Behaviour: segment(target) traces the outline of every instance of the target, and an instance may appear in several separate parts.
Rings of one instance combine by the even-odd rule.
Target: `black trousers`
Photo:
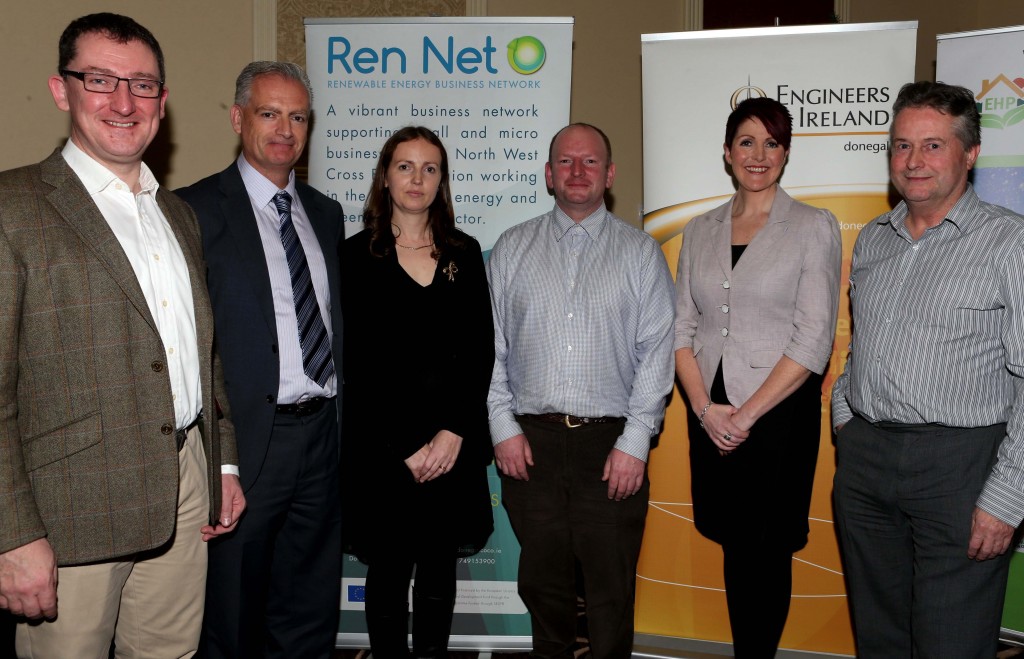
[[[971,561],[967,556],[973,514],[980,491],[989,475],[1006,432],[1005,424],[969,429],[924,425],[873,424],[856,416],[838,432],[834,501],[858,653],[863,659],[915,657],[921,659],[969,658],[990,659],[996,653],[1010,553],[987,561]]]
[[[457,557],[454,550],[445,543],[431,542],[431,538],[411,537],[407,534],[392,533],[392,542],[385,545],[375,554],[367,569],[365,611],[373,656],[379,659],[390,659],[409,656],[407,643],[409,602],[408,595],[411,577],[415,569],[415,580],[413,602],[413,648],[415,657],[447,656],[447,647],[456,594]]]
[[[647,477],[638,493],[619,502],[608,498],[608,484],[601,480],[605,462],[623,428],[624,422],[588,425],[572,430],[561,424],[517,417],[532,449],[535,466],[529,468],[528,482],[502,477],[503,501],[522,549],[519,564],[519,593],[530,612],[533,629],[533,657],[571,658],[577,630],[576,560],[583,575],[592,658],[597,659],[623,659],[632,654],[636,570],[645,523],[649,492]]]
[[[205,616],[198,657],[216,659],[302,658],[307,659],[329,659],[333,650],[338,628],[341,556],[337,407],[333,402],[310,416],[278,415],[262,472],[246,494],[247,508],[234,533],[210,542]]]

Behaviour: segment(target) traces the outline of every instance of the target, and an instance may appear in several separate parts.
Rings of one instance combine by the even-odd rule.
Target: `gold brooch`
[[[455,275],[458,271],[458,269],[454,261],[450,261],[449,265],[441,271],[448,276],[448,281],[454,281]]]

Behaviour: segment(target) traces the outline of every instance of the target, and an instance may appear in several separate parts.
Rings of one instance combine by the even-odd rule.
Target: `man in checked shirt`
[[[556,133],[551,145],[545,178],[556,199],[552,211],[507,230],[494,246],[488,265],[495,321],[496,360],[488,402],[496,462],[502,474],[503,500],[521,547],[518,590],[532,616],[534,657],[571,657],[576,635],[575,561],[579,561],[583,576],[593,659],[629,657],[632,649],[635,575],[648,502],[646,463],[651,437],[660,427],[673,378],[674,285],[657,241],[611,214],[604,205],[604,191],[612,185],[615,169],[607,136],[593,125],[573,124]]]
[[[996,651],[1012,535],[1024,516],[1024,418],[1024,217],[979,199],[967,179],[980,151],[980,117],[971,91],[942,83],[921,82],[904,85],[895,103],[891,137],[891,181],[904,201],[862,228],[854,250],[849,284],[855,331],[845,372],[835,383],[832,400],[838,460],[834,497],[859,657],[993,657]]]

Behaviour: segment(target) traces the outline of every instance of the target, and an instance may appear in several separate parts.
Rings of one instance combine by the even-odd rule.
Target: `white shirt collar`
[[[94,195],[104,192],[109,186],[117,182],[130,188],[127,183],[82,150],[69,138],[62,151],[62,156],[81,181],[89,194]],[[139,179],[140,193],[155,194],[159,186],[152,172],[144,162],[140,162],[140,174]]]

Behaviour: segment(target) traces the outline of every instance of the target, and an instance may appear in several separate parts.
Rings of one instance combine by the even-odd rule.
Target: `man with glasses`
[[[57,107],[71,115],[71,135],[65,146],[39,164],[0,173],[0,418],[0,606],[21,617],[15,638],[19,657],[105,657],[113,640],[118,657],[191,656],[197,648],[203,611],[206,558],[205,540],[232,531],[245,506],[238,478],[234,433],[213,349],[213,316],[206,289],[198,222],[185,204],[160,188],[141,157],[158,130],[167,96],[161,48],[151,33],[130,18],[104,12],[74,20],[60,37],[58,73],[48,80]]]

